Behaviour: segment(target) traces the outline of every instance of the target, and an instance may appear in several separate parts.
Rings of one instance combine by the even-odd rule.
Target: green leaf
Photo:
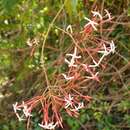
[[[65,7],[66,11],[68,14],[70,18],[71,20],[73,16],[76,16],[77,12],[77,8],[78,0],[66,0]]]
[[[96,112],[95,111],[94,116],[97,121],[100,121],[102,117],[102,113],[100,112]]]

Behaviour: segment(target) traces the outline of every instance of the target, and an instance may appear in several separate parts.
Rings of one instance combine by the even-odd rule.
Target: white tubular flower
[[[96,72],[96,74],[92,74],[91,78],[90,76],[86,76],[86,78],[91,79],[95,79],[99,73],[100,72]]]
[[[111,15],[108,11],[108,10],[105,9],[104,11],[106,12],[106,17],[107,15],[109,19],[111,19]]]
[[[81,102],[77,104],[79,105],[77,106],[75,106],[75,110],[78,111],[84,107],[84,103],[82,102]]]
[[[23,105],[23,112],[25,116],[25,117],[29,117],[33,115],[29,112],[29,108],[28,110],[27,105],[26,106],[24,102],[22,103]]]
[[[84,19],[88,21],[90,21],[84,26],[86,27],[90,25],[91,25],[94,30],[97,31],[96,25],[97,25],[99,24],[91,20],[86,17]]]
[[[16,113],[16,115],[19,121],[22,121],[27,120],[25,119],[21,117],[20,117],[18,113]]]
[[[94,65],[89,65],[89,67],[98,67],[102,61],[104,57],[110,54],[111,53],[115,53],[115,47],[116,49],[115,45],[113,41],[109,42],[110,46],[110,50],[109,48],[108,50],[105,44],[103,44],[104,50],[103,51],[99,51],[97,52],[103,54],[99,61],[98,60],[98,64],[93,58]]]
[[[103,55],[98,62],[98,64],[93,58],[93,61],[94,65],[89,65],[89,67],[94,68],[99,66],[105,56],[106,55]]]
[[[70,106],[72,106],[72,103],[73,97],[71,97],[70,93],[67,98],[66,96],[64,99],[65,103],[65,109],[69,107]]]
[[[114,43],[115,42],[111,41],[110,46],[110,52],[114,54],[115,52],[115,48],[116,48]]]
[[[21,109],[16,105],[18,105],[17,101],[14,105],[13,103],[13,108],[16,115],[19,121],[21,121],[26,120],[21,117],[20,116],[17,112],[17,111],[21,111]]]
[[[70,77],[67,77],[66,74],[62,74],[66,80],[70,80],[74,79],[74,76]]]
[[[97,16],[102,20],[103,19],[102,16],[99,12],[95,11],[91,11],[94,17]]]
[[[78,59],[82,57],[80,56],[76,56],[77,50],[77,48],[75,46],[74,53],[72,54],[66,54],[66,56],[71,56],[72,57],[70,61],[69,62],[66,58],[65,61],[69,66],[70,67],[77,67],[77,65],[75,65],[75,59]]]
[[[54,125],[54,122],[48,123],[46,121],[45,125],[41,124],[38,124],[39,126],[45,129],[54,129],[58,124],[58,123],[57,121]]]
[[[89,65],[89,67],[94,67],[92,68],[97,67],[98,67],[104,58],[106,56],[111,52],[107,51],[106,45],[104,44],[103,43],[104,50],[102,51],[98,51],[98,53],[102,53],[103,54],[99,61],[98,60],[98,64],[93,58],[93,61],[94,65]]]
[[[71,35],[73,33],[72,26],[70,25],[68,25],[66,29],[66,30],[69,34],[70,31]]]
[[[97,52],[101,53],[106,56],[111,53],[115,53],[115,47],[116,49],[114,42],[112,41],[107,43],[111,44],[110,45],[110,48],[107,52],[107,48],[105,44],[103,44],[104,48],[104,51],[99,51]]]
[[[69,66],[70,67],[76,67],[78,66],[74,64],[75,62],[72,58],[71,61],[68,61],[66,58],[65,61]]]
[[[17,104],[18,105],[17,101],[14,105],[13,103],[13,108],[15,113],[17,113],[17,110],[21,110],[22,109],[18,108]]]
[[[104,50],[105,51],[99,51],[97,52],[104,54],[102,55],[106,56],[110,54],[110,51],[107,51],[107,48],[105,44],[103,44]]]
[[[80,56],[76,56],[77,52],[77,48],[75,46],[74,53],[72,54],[65,54],[68,56],[72,56],[72,58],[77,58],[77,59],[82,57]]]

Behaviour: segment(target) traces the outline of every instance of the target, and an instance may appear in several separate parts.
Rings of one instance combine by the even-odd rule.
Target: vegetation
[[[130,130],[130,36],[129,38],[130,32],[130,1],[128,0],[47,0],[1,0],[0,3],[0,107],[0,130],[41,130],[45,128],[44,124],[52,122],[51,126],[56,126],[55,129],[74,130]],[[21,120],[26,117],[26,120],[18,121]],[[17,110],[15,112],[13,108]],[[22,111],[24,112],[24,118]]]

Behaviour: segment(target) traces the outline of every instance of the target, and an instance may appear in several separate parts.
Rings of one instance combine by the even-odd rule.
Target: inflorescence
[[[113,40],[107,41],[108,40],[98,39],[95,38],[95,43],[94,48],[81,48],[81,46],[76,44],[73,48],[74,49],[72,53],[67,53],[65,56],[65,63],[68,67],[68,72],[67,72],[60,74],[61,79],[63,79],[65,85],[60,86],[58,92],[50,92],[51,88],[42,95],[41,96],[37,96],[25,102],[24,101],[20,104],[16,102],[13,106],[14,111],[19,121],[25,120],[30,118],[33,117],[33,110],[36,110],[37,107],[40,108],[40,113],[42,113],[43,117],[41,121],[38,125],[43,128],[46,129],[53,129],[56,127],[63,127],[61,112],[61,110],[65,110],[66,114],[67,112],[69,116],[76,117],[78,117],[79,113],[80,110],[86,107],[86,106],[91,100],[93,98],[87,95],[83,95],[81,91],[80,90],[80,86],[76,81],[82,82],[80,81],[84,79],[91,80],[93,80],[99,82],[100,82],[99,73],[100,75],[99,69],[96,69],[104,66],[103,64],[103,60],[109,55],[115,53],[115,48],[116,48]],[[92,33],[96,33],[100,29],[100,25],[105,25],[103,24],[107,23],[112,20],[111,14],[105,9],[104,11],[104,15],[103,16],[97,11],[92,11],[92,18],[90,19],[86,17],[84,18],[87,22],[84,27],[80,34],[82,34],[83,38],[82,42],[86,42],[87,38],[91,38]],[[83,53],[87,53],[90,58],[90,60],[88,61],[82,62],[84,58],[82,53]],[[71,25],[69,25],[66,30],[70,34],[74,33],[73,29],[72,29]]]

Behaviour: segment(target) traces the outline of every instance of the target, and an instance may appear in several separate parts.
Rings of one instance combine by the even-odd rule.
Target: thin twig
[[[61,12],[63,10],[66,0],[65,1],[58,12],[57,13],[53,20],[52,21],[49,26],[46,34],[44,38],[44,40],[42,45],[41,56],[40,61],[42,69],[43,67],[43,72],[44,72],[47,84],[48,87],[50,83],[49,82],[47,75],[45,66],[44,53],[45,44],[48,37],[50,31],[54,23]]]

